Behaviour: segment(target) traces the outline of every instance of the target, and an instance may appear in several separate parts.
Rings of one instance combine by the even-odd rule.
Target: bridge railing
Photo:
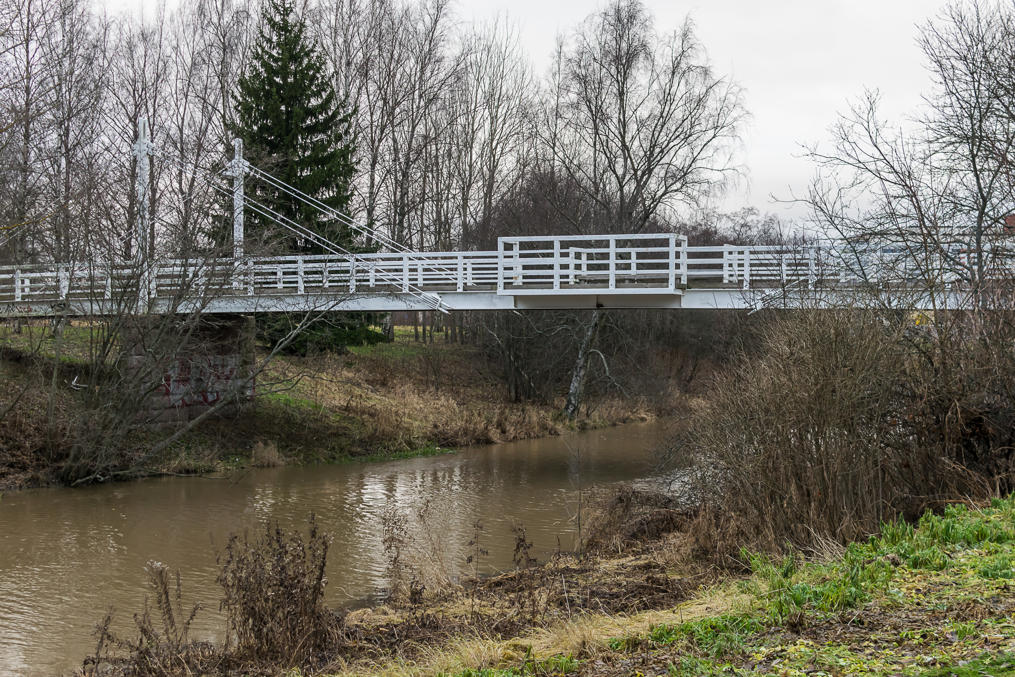
[[[547,294],[586,294],[593,290],[631,294],[672,293],[687,282],[687,238],[676,234],[619,234],[586,236],[522,236],[498,238],[496,293],[503,295]]]
[[[830,259],[828,250],[821,247],[811,246],[754,246],[720,245],[688,247],[687,256],[688,270],[687,275],[692,284],[712,281],[724,285],[737,285],[746,290],[756,286],[768,287],[805,282],[811,285],[834,278],[838,280],[840,270]]]
[[[497,276],[497,260],[495,252],[454,252],[450,253],[391,253],[357,254],[351,257],[319,256],[273,257],[247,259],[239,270],[243,290],[247,295],[280,294],[382,292],[403,292],[412,287],[443,291],[461,291],[494,286]]]
[[[783,286],[851,285],[878,281],[935,280],[947,283],[969,280],[980,263],[987,268],[985,278],[1014,277],[1013,252],[996,248],[978,255],[960,247],[924,254],[900,246],[862,247],[837,245],[773,246],[688,246],[686,237],[675,234],[626,234],[593,236],[500,237],[497,251],[414,253],[391,252],[340,256],[309,255],[181,260],[164,260],[149,268],[136,264],[103,262],[0,266],[0,305],[51,304],[81,300],[139,304],[151,299],[198,299],[219,296],[253,297],[377,293],[489,291],[500,295],[677,294],[686,287],[773,288]]]
[[[77,263],[43,264],[21,266],[0,266],[0,302],[14,303],[59,302],[99,298],[110,299],[129,286],[137,287],[137,270],[129,265],[92,265]]]

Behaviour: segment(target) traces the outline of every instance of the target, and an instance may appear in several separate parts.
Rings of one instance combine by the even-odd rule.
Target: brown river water
[[[652,480],[656,451],[666,439],[664,424],[634,424],[560,437],[464,449],[454,454],[385,462],[252,470],[226,478],[167,478],[80,489],[45,489],[11,493],[0,498],[0,675],[36,676],[70,673],[95,646],[94,627],[108,608],[114,610],[114,629],[129,635],[133,614],[142,609],[146,593],[144,566],[151,559],[181,572],[184,604],[203,603],[191,634],[198,639],[221,639],[225,622],[219,613],[216,554],[230,535],[277,520],[284,527],[304,526],[311,511],[334,539],[328,559],[328,602],[336,607],[378,600],[388,585],[382,542],[382,515],[392,506],[412,516],[428,500],[430,533],[436,534],[444,551],[444,566],[454,574],[472,571],[465,562],[475,520],[483,520],[487,574],[512,567],[512,523],[522,523],[538,557],[573,545],[579,490],[635,480]]]

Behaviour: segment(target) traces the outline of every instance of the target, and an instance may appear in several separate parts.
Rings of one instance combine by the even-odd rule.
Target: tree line
[[[150,120],[155,153],[147,194],[153,224],[145,245],[157,255],[183,256],[228,250],[230,208],[219,193],[234,136],[246,139],[252,162],[305,187],[330,206],[349,213],[372,230],[363,236],[293,205],[291,198],[251,185],[247,191],[314,231],[363,251],[391,242],[417,250],[489,249],[499,235],[666,231],[687,225],[681,216],[709,205],[738,173],[736,141],[747,116],[740,87],[714,71],[689,19],[672,31],[660,30],[640,0],[613,0],[560,36],[546,73],[537,73],[508,19],[482,25],[463,24],[447,0],[191,0],[172,12],[161,6],[153,14],[108,16],[87,0],[18,0],[5,5],[0,21],[0,103],[4,122],[0,139],[0,263],[131,258],[131,231],[141,209],[133,186],[136,159],[129,150],[139,137],[139,120]],[[586,378],[615,387],[605,353],[626,354],[621,343],[608,351],[600,343],[600,313],[544,313],[527,320],[494,315],[454,319],[458,336],[469,335],[501,364],[513,398],[552,398],[568,387],[568,415],[574,417]],[[267,154],[264,132],[291,112],[266,90],[278,26],[284,20],[301,38],[290,55],[327,81],[301,98],[319,110],[317,134],[337,125],[329,152],[341,155],[328,182],[310,180],[322,157],[292,138],[284,153]],[[250,253],[302,249],[261,225],[262,237],[249,240]],[[575,357],[541,366],[549,337],[570,337],[561,348]],[[206,179],[208,171],[219,176],[219,190]],[[590,355],[603,358],[587,370]]]
[[[348,117],[355,149],[348,208],[354,217],[403,245],[420,250],[486,247],[527,203],[545,203],[543,221],[525,227],[566,233],[631,232],[670,227],[683,208],[706,204],[737,170],[733,146],[745,118],[742,93],[735,83],[714,73],[689,21],[672,32],[657,31],[650,14],[638,0],[613,1],[560,38],[547,73],[536,73],[509,21],[470,26],[457,19],[448,0],[318,0],[291,4],[335,93],[335,115]],[[149,193],[158,232],[153,244],[172,253],[207,244],[218,199],[196,173],[222,167],[244,120],[238,98],[254,64],[265,19],[257,3],[239,0],[191,0],[172,11],[162,7],[147,15],[107,15],[87,0],[15,0],[0,9],[0,227],[4,227],[0,258],[4,262],[55,261],[130,254],[127,234],[137,212],[130,147],[137,138],[139,118],[151,120],[153,141],[163,160],[154,162]],[[367,235],[358,245],[376,246]]]

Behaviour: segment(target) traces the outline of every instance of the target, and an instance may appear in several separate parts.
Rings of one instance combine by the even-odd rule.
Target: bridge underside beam
[[[595,293],[559,295],[530,293],[522,295],[499,294],[491,291],[442,292],[443,305],[453,311],[525,310],[551,309],[702,309],[723,310],[771,308],[820,308],[881,305],[858,297],[855,291],[833,289],[780,291],[771,289],[746,290],[731,288],[706,288],[654,294]],[[215,314],[288,313],[332,311],[339,312],[379,312],[432,310],[432,306],[414,294],[390,293],[320,294],[255,296],[227,295],[200,302],[187,302],[177,306],[175,312],[186,313],[197,311]],[[0,318],[71,316],[106,316],[122,314],[122,307],[103,299],[78,299],[56,304],[51,301],[0,303]],[[892,306],[900,309],[927,310],[965,307],[968,300],[963,292],[907,293],[898,291],[891,295]],[[164,299],[155,299],[149,311],[160,315],[171,311],[171,303]]]

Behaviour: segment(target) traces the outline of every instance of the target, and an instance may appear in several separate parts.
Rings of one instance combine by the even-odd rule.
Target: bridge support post
[[[160,423],[190,420],[216,405],[231,408],[252,398],[255,391],[254,375],[255,363],[255,327],[252,315],[205,315],[198,319],[195,327],[181,328],[178,334],[190,337],[184,346],[163,345],[159,337],[174,333],[165,331],[164,323],[178,321],[172,318],[151,316],[140,317],[123,330],[121,343],[127,366],[134,374],[133,379],[147,396],[145,405],[149,422]]]
[[[234,274],[233,285],[234,289],[241,289],[243,285],[241,274],[241,263],[244,258],[244,178],[246,166],[243,156],[243,148],[242,139],[236,137],[233,141],[234,155],[230,168],[230,173],[233,179],[233,234],[232,238],[233,244]]]
[[[153,273],[150,269],[151,259],[148,240],[150,235],[150,199],[149,190],[150,160],[152,145],[150,138],[148,118],[139,119],[138,138],[133,147],[136,163],[135,183],[137,206],[137,216],[133,236],[132,257],[138,273],[138,312],[144,312],[152,295]]]

